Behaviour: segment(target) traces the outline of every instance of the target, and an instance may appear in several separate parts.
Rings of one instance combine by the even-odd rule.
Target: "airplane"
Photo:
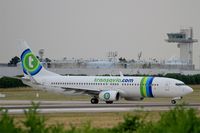
[[[194,91],[192,88],[186,85],[181,81],[174,79],[170,78],[147,76],[142,77],[132,76],[124,76],[120,71],[120,76],[65,76],[54,73],[47,70],[43,67],[41,63],[36,57],[27,44],[26,41],[20,41],[21,47],[22,45],[21,52],[21,64],[23,71],[24,75],[21,79],[23,83],[34,88],[38,88],[42,90],[58,93],[69,95],[70,94],[80,94],[78,95],[85,94],[91,96],[90,102],[93,104],[98,104],[100,100],[106,103],[110,104],[123,98],[126,100],[135,101],[143,100],[145,98],[166,98],[164,97],[172,98],[171,101],[172,104],[176,104],[176,101],[182,99],[182,97]]]

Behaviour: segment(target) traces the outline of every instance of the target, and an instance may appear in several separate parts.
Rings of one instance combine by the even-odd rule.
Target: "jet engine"
[[[99,99],[103,101],[115,101],[119,100],[119,98],[120,96],[118,91],[114,91],[110,90],[111,91],[101,91],[99,94]]]

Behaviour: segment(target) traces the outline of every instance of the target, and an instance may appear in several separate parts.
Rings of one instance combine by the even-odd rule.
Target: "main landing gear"
[[[92,99],[91,97],[91,103],[94,104],[98,104],[99,103],[99,99],[97,97],[93,97]],[[114,102],[112,101],[105,101],[107,105],[108,104],[112,104]]]
[[[91,103],[94,104],[98,104],[99,102],[98,98],[94,97],[92,98],[91,99]]]
[[[114,102],[112,101],[106,101],[106,104],[112,104]]]

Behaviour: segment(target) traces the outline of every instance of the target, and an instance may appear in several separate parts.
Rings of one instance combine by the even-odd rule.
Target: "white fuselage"
[[[41,88],[48,91],[65,94],[70,94],[74,93],[73,89],[77,90],[78,89],[82,90],[101,91],[107,91],[112,90],[120,92],[120,96],[128,100],[133,100],[138,98],[153,97],[180,97],[192,92],[193,90],[182,82],[178,80],[168,78],[156,77],[137,77],[115,76],[47,76],[49,77],[43,76],[45,77],[37,77],[37,82],[41,85],[37,85],[37,87]],[[29,82],[24,81],[24,83],[29,85],[34,86]]]

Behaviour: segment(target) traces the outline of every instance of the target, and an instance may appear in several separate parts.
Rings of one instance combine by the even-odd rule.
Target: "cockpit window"
[[[182,83],[177,83],[174,85],[179,86],[184,86],[186,84]]]

